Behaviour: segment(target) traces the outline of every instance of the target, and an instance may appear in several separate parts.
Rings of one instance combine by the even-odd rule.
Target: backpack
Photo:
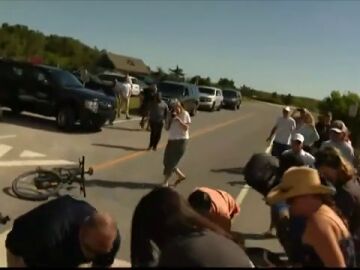
[[[274,183],[277,173],[279,165],[278,163],[278,159],[275,157],[265,153],[259,153],[253,155],[250,159],[245,166],[244,171],[244,177],[247,184],[254,189],[260,193],[265,197],[274,185]]]

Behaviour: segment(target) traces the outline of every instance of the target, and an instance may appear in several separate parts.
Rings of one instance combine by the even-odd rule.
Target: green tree
[[[286,105],[292,105],[293,103],[293,98],[291,94],[287,94],[289,95],[282,95],[282,102]]]
[[[183,71],[183,69],[179,68],[178,64],[175,69],[169,69],[170,74],[169,75],[170,79],[173,80],[177,81],[181,81],[185,80],[185,75]]]
[[[226,78],[220,78],[217,84],[220,87],[227,88],[231,88],[236,89],[234,81]]]
[[[208,77],[204,78],[198,75],[197,75],[193,77],[188,81],[191,83],[199,85],[208,86],[212,86],[212,83],[210,77]]]

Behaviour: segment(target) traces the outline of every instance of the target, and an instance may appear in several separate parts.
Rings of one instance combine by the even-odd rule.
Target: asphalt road
[[[94,167],[96,173],[87,180],[87,200],[100,210],[108,211],[116,218],[122,237],[122,243],[118,258],[129,260],[130,254],[130,233],[132,213],[140,198],[162,182],[162,159],[167,136],[165,131],[157,152],[143,151],[147,147],[149,132],[139,131],[139,122],[135,120],[122,122],[106,127],[100,132],[90,134],[79,131],[69,134],[59,132],[51,120],[24,115],[19,117],[7,117],[4,122],[0,122],[0,190],[4,191],[0,195],[1,212],[15,218],[39,204],[38,202],[29,202],[13,197],[10,190],[11,182],[17,175],[38,165],[67,164],[77,161],[80,156],[85,155],[87,164]],[[187,180],[180,184],[176,189],[186,197],[196,186],[205,186],[225,190],[234,196],[241,204],[241,212],[233,224],[233,229],[247,235],[246,245],[265,247],[277,252],[282,250],[275,239],[262,239],[260,234],[266,230],[269,224],[269,210],[259,194],[245,186],[241,172],[243,167],[251,155],[256,152],[264,152],[267,147],[265,140],[277,116],[281,112],[279,107],[263,103],[245,102],[239,111],[201,112],[193,119],[190,132],[191,139],[186,153],[180,165],[187,176]],[[0,228],[1,236],[3,240],[6,234],[11,227],[11,223]],[[68,191],[64,189],[63,194],[69,193],[80,198],[79,188]]]

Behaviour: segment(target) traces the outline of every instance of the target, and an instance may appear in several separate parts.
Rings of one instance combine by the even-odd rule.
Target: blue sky
[[[158,66],[167,69],[178,64],[188,76],[196,75],[209,76],[216,81],[220,77],[233,78],[238,86],[244,84],[263,90],[321,98],[328,95],[330,91],[335,89],[360,93],[360,26],[360,1],[222,1],[96,1],[92,0],[86,1],[29,1],[12,1],[0,0],[0,23],[23,24],[47,34],[56,34],[74,37],[92,46],[118,53],[141,58],[154,69]]]

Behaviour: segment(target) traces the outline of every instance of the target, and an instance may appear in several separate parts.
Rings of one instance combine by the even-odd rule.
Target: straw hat
[[[272,189],[267,196],[266,200],[270,204],[274,204],[281,201],[298,196],[304,195],[317,194],[334,194],[334,190],[326,186],[321,184],[320,176],[316,170],[311,168],[305,167],[293,167],[286,171],[283,176],[281,183]]]

